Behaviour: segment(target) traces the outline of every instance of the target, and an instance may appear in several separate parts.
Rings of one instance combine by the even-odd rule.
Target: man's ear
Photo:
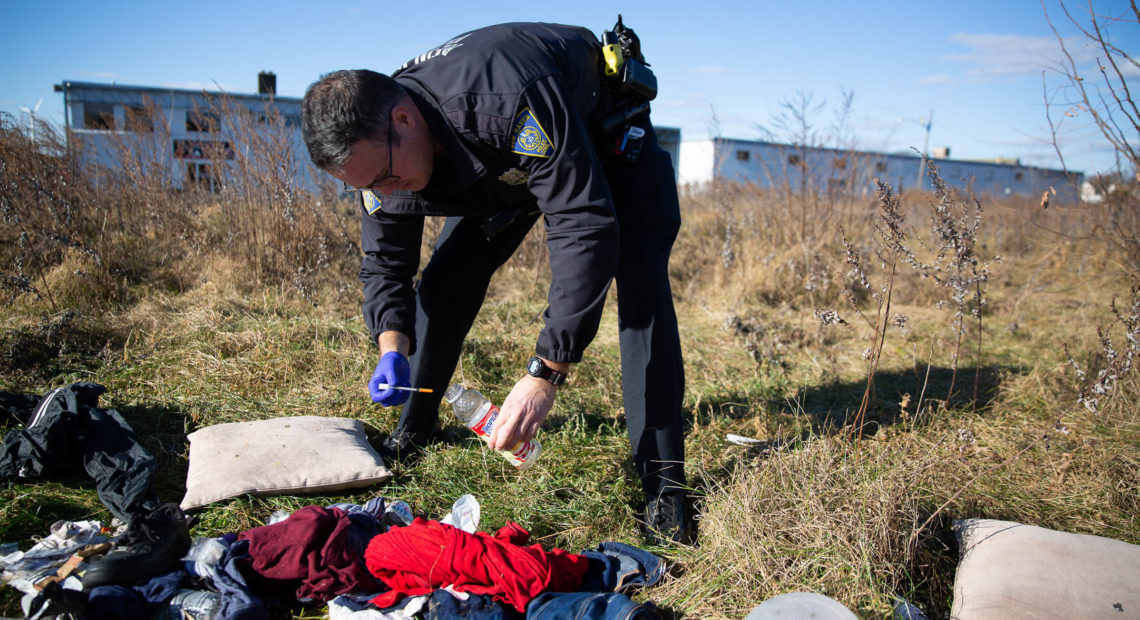
[[[400,103],[395,105],[392,109],[391,118],[394,125],[403,129],[407,129],[414,128],[417,124],[416,116],[409,106],[414,105],[409,100],[405,99]]]

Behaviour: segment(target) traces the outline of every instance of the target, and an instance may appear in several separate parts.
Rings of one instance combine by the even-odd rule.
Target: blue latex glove
[[[410,387],[410,365],[407,358],[398,352],[392,351],[383,355],[378,363],[372,376],[368,383],[368,389],[372,400],[385,406],[397,406],[406,402],[412,392],[408,391],[377,387],[381,383],[395,386]]]

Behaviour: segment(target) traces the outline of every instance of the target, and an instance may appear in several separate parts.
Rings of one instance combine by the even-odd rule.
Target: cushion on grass
[[[363,422],[354,419],[313,416],[299,416],[240,423],[219,424],[201,429],[188,435],[190,445],[189,468],[182,508],[188,510],[242,494],[268,495],[336,491],[384,482],[391,478],[391,472],[366,440]]]
[[[959,620],[1112,618],[1117,620],[1140,617],[1140,546],[1102,537],[1061,532],[1007,521],[967,519],[954,522],[960,546],[960,559],[955,580],[951,618]]]

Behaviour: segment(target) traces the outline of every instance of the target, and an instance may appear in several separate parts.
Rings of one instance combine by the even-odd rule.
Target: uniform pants
[[[668,154],[657,145],[655,134],[647,122],[645,142],[640,159],[632,164],[619,156],[604,153],[603,160],[619,222],[620,256],[616,280],[618,303],[623,400],[629,438],[636,468],[647,497],[684,488],[684,431],[681,410],[685,382],[680,342],[668,273],[669,256],[680,225],[680,214],[673,167]],[[412,394],[402,411],[396,433],[411,433],[414,441],[423,443],[436,427],[442,395],[456,368],[463,342],[483,302],[491,276],[513,254],[539,216],[524,214],[489,241],[482,231],[482,217],[452,217],[447,220],[417,290],[416,353],[411,357],[412,385],[433,388],[433,394]]]

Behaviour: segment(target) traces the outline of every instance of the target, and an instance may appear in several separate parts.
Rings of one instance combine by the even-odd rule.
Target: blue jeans
[[[582,552],[589,560],[589,567],[583,578],[580,592],[617,592],[636,587],[647,587],[656,584],[666,572],[666,564],[664,560],[642,549],[619,542],[602,542],[595,550]]]
[[[576,592],[574,593],[549,593],[543,594],[531,601],[527,608],[527,620],[655,620],[660,618],[653,603],[641,604],[631,600],[626,594],[616,592],[602,593]]]
[[[458,618],[469,620],[518,620],[523,616],[509,605],[496,601],[489,595],[470,594],[466,600],[461,600],[444,590],[435,590],[430,597],[424,617],[428,620],[447,620]]]

